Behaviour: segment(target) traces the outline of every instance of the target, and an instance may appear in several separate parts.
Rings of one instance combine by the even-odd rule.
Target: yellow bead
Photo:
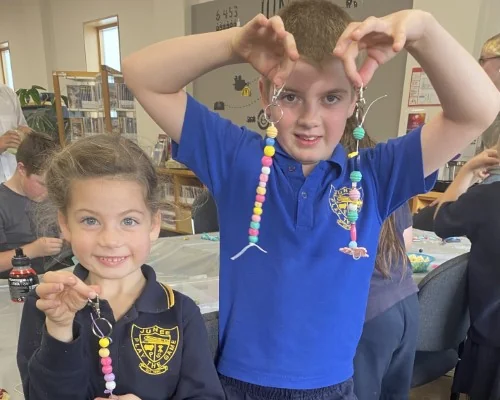
[[[264,195],[266,194],[266,188],[260,187],[259,185],[256,190],[257,194]]]
[[[99,340],[99,343],[100,347],[105,348],[107,348],[110,344],[110,342],[108,338],[104,337]]]
[[[272,146],[265,146],[264,149],[264,154],[269,157],[270,157],[274,156],[275,152],[275,148]]]
[[[255,201],[254,206],[258,208],[262,208],[262,203],[260,202],[256,202]]]
[[[348,154],[348,158],[352,158],[357,156],[358,154],[358,152],[352,152]]]
[[[109,357],[110,353],[109,349],[105,348],[101,348],[99,351],[99,356],[102,358]]]
[[[269,138],[276,138],[278,134],[278,132],[275,126],[273,125],[271,125],[267,128],[266,133]]]
[[[260,216],[260,214],[261,216],[263,212],[262,208],[258,207],[255,207],[253,210],[253,214],[256,215]]]

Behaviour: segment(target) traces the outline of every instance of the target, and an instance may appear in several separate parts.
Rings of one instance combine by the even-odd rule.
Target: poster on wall
[[[436,93],[426,73],[420,67],[416,67],[412,69],[412,71],[408,103],[408,106],[414,107],[417,106],[440,106],[440,102]]]
[[[406,133],[408,133],[413,130],[424,124],[426,121],[426,113],[419,110],[420,111],[410,111],[408,114],[407,122]]]

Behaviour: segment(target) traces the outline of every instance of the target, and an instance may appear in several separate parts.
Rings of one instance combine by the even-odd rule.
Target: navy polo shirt
[[[183,400],[189,398],[220,400],[225,399],[214,365],[203,320],[198,307],[191,299],[157,282],[154,271],[150,266],[144,265],[142,271],[147,280],[144,290],[129,311],[116,322],[108,302],[100,299],[101,314],[113,324],[112,343],[109,348],[116,385],[115,395],[135,394],[142,400]],[[77,312],[74,322],[74,340],[69,343],[60,342],[49,335],[45,327],[45,315],[36,308],[37,295],[31,292],[24,306],[19,336],[17,359],[22,381],[25,398],[29,400],[47,400],[62,399],[85,400],[104,397],[105,383],[100,363],[98,338],[92,333],[90,310],[88,306]],[[89,272],[79,265],[74,270],[75,275],[84,280]]]
[[[259,134],[235,125],[188,96],[186,111],[180,144],[174,146],[174,157],[189,167],[211,191],[218,207],[220,228],[220,354],[218,369],[221,374],[257,385],[293,389],[311,389],[337,384],[350,378],[353,373],[353,358],[362,329],[370,280],[372,274],[381,223],[388,215],[412,196],[430,190],[435,176],[424,180],[419,130],[361,153],[361,169],[363,176],[361,187],[363,203],[357,224],[359,245],[368,248],[370,257],[356,261],[338,250],[350,242],[346,211],[346,201],[351,184],[349,177],[352,167],[342,146],[338,145],[329,160],[320,162],[306,179],[303,174],[301,164],[291,158],[277,145],[266,194],[258,243],[267,253],[251,248],[235,261],[230,259],[248,244],[248,232],[261,166],[264,142]]]

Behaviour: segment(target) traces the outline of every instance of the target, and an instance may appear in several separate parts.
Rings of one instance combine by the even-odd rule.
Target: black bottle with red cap
[[[21,248],[17,248],[15,251],[15,255],[12,259],[12,264],[13,268],[10,273],[8,279],[11,298],[12,301],[18,303],[24,303],[29,292],[39,284],[39,280],[35,271],[31,266],[31,262],[30,258],[26,256]]]

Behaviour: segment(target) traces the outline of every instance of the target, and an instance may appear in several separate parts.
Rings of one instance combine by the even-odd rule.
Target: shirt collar
[[[318,163],[318,166],[324,166],[325,163],[329,164],[333,167],[339,171],[339,177],[346,167],[346,153],[344,147],[339,143],[335,148],[331,156],[327,159]],[[283,167],[288,164],[289,172],[292,172],[301,165],[301,164],[290,156],[281,146],[277,140],[275,143],[275,148],[276,152],[275,157],[276,161]],[[261,143],[263,143],[263,148],[265,145],[265,140]]]
[[[161,313],[171,308],[175,305],[175,298],[173,290],[168,286],[157,281],[154,269],[148,265],[143,265],[141,268],[143,274],[146,279],[146,284],[143,291],[135,303],[135,307],[138,312],[157,314],[155,313]],[[86,279],[89,273],[87,269],[80,264],[75,266],[73,274],[82,280]]]

